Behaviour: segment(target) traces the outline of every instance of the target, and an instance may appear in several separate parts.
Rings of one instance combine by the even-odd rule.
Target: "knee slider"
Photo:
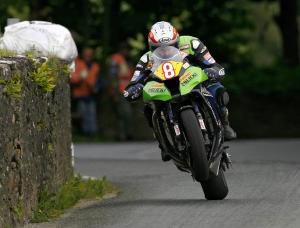
[[[227,89],[221,88],[220,88],[217,93],[217,100],[219,104],[219,105],[223,106],[227,106],[229,102],[229,95],[227,91],[225,90]]]

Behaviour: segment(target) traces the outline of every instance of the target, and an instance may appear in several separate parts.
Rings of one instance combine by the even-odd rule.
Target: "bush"
[[[300,91],[299,83],[300,85],[300,66],[291,68],[286,66],[275,66],[268,68],[260,68],[242,69],[234,72],[226,77],[224,81],[225,85],[232,94],[238,95],[242,94],[253,95],[261,95],[266,96],[276,94],[290,96],[295,94]]]

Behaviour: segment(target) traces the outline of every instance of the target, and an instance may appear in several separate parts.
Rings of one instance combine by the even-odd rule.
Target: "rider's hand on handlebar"
[[[224,71],[224,69],[222,69],[218,72],[216,69],[212,68],[206,68],[202,70],[206,73],[206,74],[211,82],[215,82],[219,81],[223,79],[225,74]]]
[[[212,80],[216,79],[216,78],[218,75],[217,71],[215,69],[209,68],[207,68],[203,70],[206,74],[210,80]]]
[[[132,101],[136,100],[140,96],[143,89],[144,85],[140,83],[136,83],[138,84],[133,85],[126,90],[124,91],[123,95],[127,100]]]

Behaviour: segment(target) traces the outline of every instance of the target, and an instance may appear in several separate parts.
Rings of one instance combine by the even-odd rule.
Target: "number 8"
[[[164,63],[162,66],[163,72],[166,79],[169,79],[175,76],[175,72],[173,66],[170,62],[166,62],[168,63]]]

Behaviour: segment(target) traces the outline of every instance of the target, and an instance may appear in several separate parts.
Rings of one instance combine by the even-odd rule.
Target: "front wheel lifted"
[[[223,200],[228,194],[228,188],[226,180],[222,169],[220,169],[218,174],[217,176],[212,173],[210,173],[210,176],[208,180],[200,182],[202,186],[205,197],[208,200]]]
[[[194,112],[192,109],[186,109],[181,112],[181,118],[185,133],[187,140],[190,146],[191,166],[193,175],[196,180],[200,182],[203,181],[207,180],[209,176],[209,171],[206,151],[205,149],[203,136],[198,121]]]

